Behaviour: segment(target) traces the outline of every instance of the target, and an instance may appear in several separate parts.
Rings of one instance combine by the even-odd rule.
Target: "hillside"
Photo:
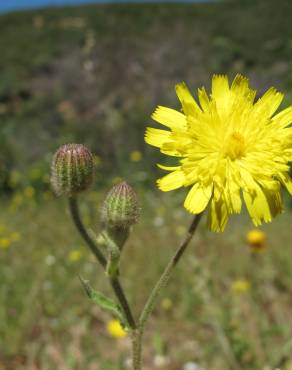
[[[114,175],[131,176],[132,169],[123,165],[133,150],[147,151],[147,158],[157,154],[143,144],[143,131],[155,106],[161,104],[177,106],[173,87],[176,82],[184,80],[194,89],[208,82],[212,73],[226,73],[232,77],[237,72],[249,75],[253,86],[262,91],[271,84],[291,94],[292,87],[291,38],[292,34],[289,17],[292,12],[292,1],[284,0],[276,3],[272,0],[243,0],[204,4],[182,5],[168,4],[146,5],[96,5],[14,13],[0,16],[0,46],[1,50],[0,67],[0,156],[2,171],[2,186],[8,189],[11,171],[39,170],[47,173],[51,153],[60,144],[66,141],[84,141],[97,153],[102,170]],[[142,161],[139,165],[144,169],[154,166]],[[137,181],[148,179],[144,172]]]

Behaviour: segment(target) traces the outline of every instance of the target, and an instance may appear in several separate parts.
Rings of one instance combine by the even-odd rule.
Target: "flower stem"
[[[94,241],[93,241],[85,227],[81,219],[78,204],[78,202],[76,197],[70,197],[69,200],[69,209],[74,223],[77,229],[84,240],[101,265],[101,266],[105,268],[107,262],[106,259],[103,255]]]
[[[77,229],[84,240],[103,268],[105,269],[107,264],[107,260],[99,249],[97,244],[91,237],[85,227],[81,219],[78,204],[76,197],[69,197],[69,209],[74,223]],[[109,279],[114,292],[122,308],[129,327],[133,330],[137,327],[128,302],[122,287],[117,277]]]
[[[202,213],[194,217],[190,226],[184,239],[178,248],[176,252],[172,257],[165,269],[160,278],[153,289],[145,305],[139,319],[137,331],[133,335],[132,341],[133,370],[141,370],[142,356],[142,339],[145,325],[149,316],[152,312],[157,298],[159,296],[160,292],[167,284],[171,276],[172,272],[184,253],[192,238],[196,230],[202,215]]]

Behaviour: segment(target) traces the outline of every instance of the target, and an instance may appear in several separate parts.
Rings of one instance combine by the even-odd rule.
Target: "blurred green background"
[[[94,286],[110,294],[107,282],[71,224],[64,199],[56,199],[50,192],[49,178],[52,155],[59,145],[69,142],[85,143],[94,153],[97,173],[94,190],[83,196],[82,210],[87,225],[97,232],[99,204],[108,188],[121,179],[126,179],[137,191],[143,211],[140,223],[134,230],[122,260],[123,280],[136,313],[140,310],[148,293],[187,227],[190,217],[181,206],[185,192],[181,191],[162,194],[155,187],[155,179],[161,174],[154,164],[161,159],[158,151],[146,145],[143,138],[145,129],[151,122],[151,114],[158,104],[180,108],[173,88],[177,82],[185,81],[193,91],[204,85],[209,87],[212,73],[225,73],[232,79],[236,73],[248,75],[251,84],[260,94],[272,85],[286,94],[282,107],[292,104],[292,37],[291,24],[292,4],[290,0],[236,0],[202,4],[132,4],[94,5],[11,13],[0,16],[0,187],[1,191],[0,240],[0,370],[59,370],[124,370],[128,367],[129,338],[113,339],[106,329],[109,317],[87,301],[77,277],[79,273],[90,280]],[[209,233],[202,224],[196,239],[197,249],[191,248],[162,297],[146,334],[145,369],[191,370],[292,369],[291,281],[291,202],[285,193],[287,211],[271,224],[263,227],[267,237],[267,250],[259,256],[251,255],[246,242],[246,234],[253,226],[245,215],[233,217],[224,234],[217,235]],[[236,289],[236,282],[248,282],[243,289]]]

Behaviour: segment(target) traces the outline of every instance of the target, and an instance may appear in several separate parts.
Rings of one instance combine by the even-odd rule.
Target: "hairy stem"
[[[172,257],[161,276],[157,283],[153,289],[145,305],[139,319],[137,332],[134,333],[133,344],[133,370],[141,370],[142,344],[142,340],[145,324],[149,316],[152,312],[156,301],[161,291],[167,284],[175,267],[181,258],[186,249],[190,242],[196,230],[202,215],[202,213],[195,216],[190,226],[184,239],[178,248],[176,252]]]
[[[84,225],[81,219],[78,205],[77,198],[75,197],[70,197],[69,200],[69,209],[74,223],[77,229],[91,251],[95,256],[101,265],[105,268],[107,262],[106,259],[101,252],[96,244],[92,239]]]
[[[105,269],[107,264],[107,260],[99,249],[97,242],[93,240],[84,225],[81,219],[78,204],[76,197],[69,197],[69,209],[74,223],[77,229],[84,240],[103,268]],[[119,278],[111,278],[110,282],[116,296],[122,308],[129,327],[133,330],[137,327],[133,316],[128,302],[122,287],[118,279]]]

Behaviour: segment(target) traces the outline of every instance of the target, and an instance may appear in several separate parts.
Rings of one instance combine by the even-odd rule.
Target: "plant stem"
[[[84,240],[101,265],[105,270],[107,261],[99,249],[97,244],[91,237],[85,227],[81,219],[78,204],[76,197],[69,197],[69,209],[74,223],[77,229]],[[122,287],[118,279],[119,278],[111,278],[110,282],[116,296],[122,308],[129,327],[133,330],[137,327],[134,319],[128,302]]]
[[[69,209],[74,223],[77,229],[84,240],[101,265],[105,268],[107,262],[105,257],[103,255],[94,241],[93,241],[85,227],[81,219],[78,205],[77,198],[75,197],[70,197],[69,200]]]
[[[138,322],[138,329],[133,335],[132,341],[133,370],[141,370],[142,356],[142,340],[145,324],[149,316],[152,312],[154,307],[155,302],[161,291],[167,284],[171,276],[172,272],[184,253],[192,238],[196,230],[202,215],[202,213],[194,217],[190,226],[184,239],[178,248],[176,252],[172,257],[158,281],[152,291],[144,307]]]
[[[122,287],[117,277],[110,279],[110,281],[111,285],[120,304],[122,308],[128,324],[131,329],[134,330],[136,329],[136,324],[133,316],[128,302]]]

